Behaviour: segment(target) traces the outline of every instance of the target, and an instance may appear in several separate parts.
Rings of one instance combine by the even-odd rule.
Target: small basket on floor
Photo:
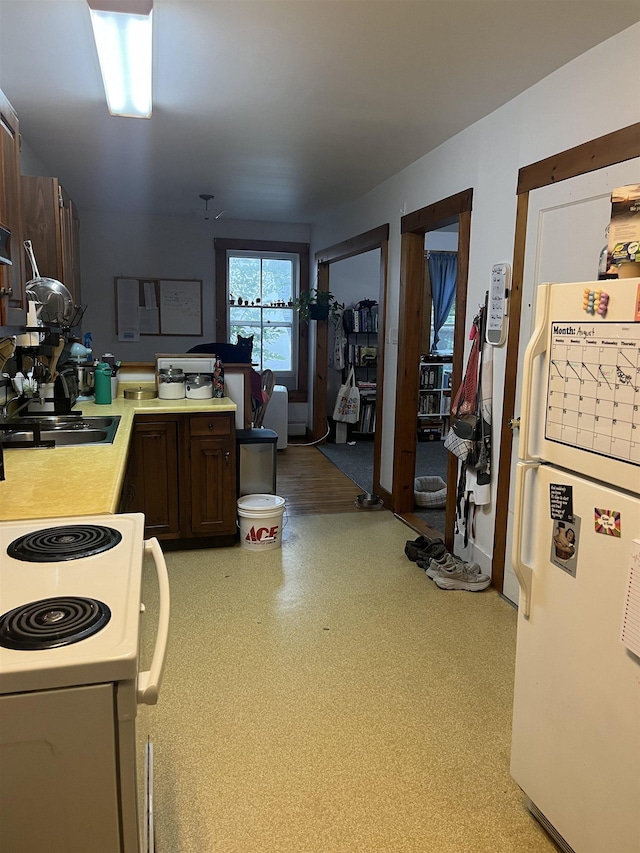
[[[446,507],[447,486],[443,479],[439,476],[433,475],[418,477],[414,478],[414,496],[415,504],[421,507],[429,508],[433,509]]]

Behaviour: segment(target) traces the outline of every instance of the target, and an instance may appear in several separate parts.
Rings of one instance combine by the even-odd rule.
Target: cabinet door
[[[145,535],[166,539],[180,537],[179,521],[178,474],[178,423],[176,415],[163,418],[136,421],[123,495],[128,511],[142,512],[145,516]]]
[[[69,290],[76,305],[80,303],[79,228],[79,220],[75,206],[56,178],[29,176],[22,176],[21,181],[21,194],[24,238],[31,240],[35,257],[41,275],[60,280]]]
[[[76,206],[63,188],[59,187],[58,203],[59,203],[61,249],[62,260],[63,281],[70,291],[76,305],[81,304],[80,260],[79,241],[80,227],[79,218]]]
[[[191,512],[189,518],[189,535],[230,535],[236,532],[236,467],[235,428],[232,414],[219,415],[195,415],[190,418],[189,472]]]
[[[21,215],[19,149],[19,130],[17,116],[4,94],[0,90],[0,225],[4,251],[12,264],[0,263],[0,325],[7,326],[24,325],[25,320],[24,301],[24,259]]]

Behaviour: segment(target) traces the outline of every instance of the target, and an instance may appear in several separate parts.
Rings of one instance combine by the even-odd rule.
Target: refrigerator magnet
[[[551,483],[549,488],[550,490],[550,515],[553,520],[570,521],[573,517],[573,487],[566,484],[561,484]]]
[[[607,509],[594,508],[594,525],[596,533],[612,536],[619,538],[621,537],[621,516],[620,512]]]
[[[576,577],[577,559],[580,537],[580,518],[574,515],[570,521],[554,521],[550,557],[551,562],[572,576]]]

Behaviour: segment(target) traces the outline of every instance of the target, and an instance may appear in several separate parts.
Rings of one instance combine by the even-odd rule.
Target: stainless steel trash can
[[[237,452],[237,471],[238,497],[253,494],[276,494],[276,466],[278,434],[269,428],[236,430]]]

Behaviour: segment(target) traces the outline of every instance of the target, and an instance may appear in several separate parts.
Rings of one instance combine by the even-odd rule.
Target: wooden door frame
[[[468,189],[403,216],[401,220],[401,257],[398,332],[398,351],[392,497],[394,512],[400,515],[411,513],[414,508],[414,487],[416,456],[418,397],[419,386],[420,332],[423,321],[423,300],[424,236],[427,232],[458,223],[458,256],[452,385],[457,388],[461,381],[464,351],[471,217],[473,190]],[[452,549],[455,515],[455,499],[457,476],[457,458],[449,454],[447,477],[448,483],[445,519],[445,544]]]
[[[501,591],[504,583],[504,575],[513,437],[510,421],[515,417],[515,404],[525,252],[529,197],[531,191],[616,164],[640,156],[640,123],[636,123],[521,168],[518,175],[517,204],[509,313],[510,317],[505,356],[506,368],[504,387],[495,509],[492,566],[492,585]]]
[[[314,253],[317,266],[317,291],[330,291],[330,269],[332,264],[373,250],[380,250],[380,271],[378,300],[379,304],[378,319],[378,349],[376,378],[376,407],[377,413],[374,437],[373,492],[383,498],[386,503],[390,502],[390,495],[382,491],[380,484],[381,441],[382,427],[385,323],[388,277],[388,244],[390,227],[388,223]],[[328,335],[328,323],[317,323],[315,349],[315,370],[313,388],[313,425],[312,430],[313,440],[321,439],[326,432],[327,414]]]

